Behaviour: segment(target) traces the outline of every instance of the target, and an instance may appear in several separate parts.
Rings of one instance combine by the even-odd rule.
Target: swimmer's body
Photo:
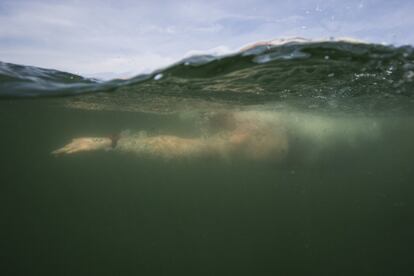
[[[380,136],[380,125],[377,121],[370,118],[347,117],[341,118],[319,116],[303,113],[288,112],[284,113],[260,111],[241,111],[235,112],[223,111],[208,114],[204,125],[208,125],[206,135],[194,138],[182,137],[171,135],[162,135],[148,136],[144,132],[132,133],[124,132],[119,135],[107,137],[82,137],[73,139],[69,144],[52,152],[55,155],[73,154],[87,151],[112,150],[125,153],[129,152],[142,156],[150,156],[168,159],[173,159],[190,157],[215,156],[225,158],[238,157],[256,160],[261,159],[282,159],[288,152],[289,148],[296,147],[298,142],[306,146],[306,155],[312,158],[317,157],[322,151],[341,146],[355,148],[355,145],[364,141],[372,141]]]
[[[208,121],[214,133],[206,136],[194,138],[188,138],[171,135],[146,136],[143,132],[134,134],[126,133],[109,137],[82,137],[73,139],[69,144],[52,152],[52,154],[57,155],[72,154],[89,151],[108,150],[113,150],[163,158],[167,159],[202,156],[212,156],[227,157],[244,155],[254,159],[261,159],[271,157],[283,156],[288,151],[288,141],[286,132],[282,125],[276,122],[258,120],[246,113],[237,113],[223,112],[209,116]]]

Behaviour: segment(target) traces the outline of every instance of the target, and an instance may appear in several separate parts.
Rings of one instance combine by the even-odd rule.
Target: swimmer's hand
[[[52,152],[53,155],[57,155],[70,154],[87,151],[92,151],[96,150],[109,149],[111,148],[112,141],[110,138],[96,137],[86,137],[82,138],[76,138],[74,139],[68,144],[63,147],[56,150]]]

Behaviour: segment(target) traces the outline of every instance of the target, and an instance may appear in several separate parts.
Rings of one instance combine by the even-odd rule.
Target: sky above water
[[[0,0],[0,61],[51,68],[99,78],[127,77],[146,72],[168,65],[190,55],[205,53],[216,54],[225,54],[236,50],[245,45],[256,41],[298,36],[308,38],[350,37],[372,42],[399,45],[414,44],[414,1],[406,0],[349,0],[345,1],[333,0],[314,1],[310,0],[281,1],[277,0],[228,1],[222,0],[187,1],[105,0],[67,0],[63,1],[41,0]]]

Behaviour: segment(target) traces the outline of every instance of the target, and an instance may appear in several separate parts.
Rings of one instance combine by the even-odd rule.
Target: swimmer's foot
[[[76,138],[74,139],[68,144],[63,147],[56,150],[51,153],[52,154],[56,156],[60,155],[78,153],[78,152],[91,151],[105,149],[109,149],[113,147],[113,139],[109,138],[95,137],[85,137],[83,138]]]

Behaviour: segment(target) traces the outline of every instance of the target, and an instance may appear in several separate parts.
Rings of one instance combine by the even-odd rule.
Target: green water
[[[281,45],[259,46],[223,57],[201,56],[191,57],[162,70],[126,80],[98,81],[59,71],[0,62],[0,275],[413,275],[412,256],[414,221],[414,113],[414,52],[411,46],[398,47],[340,41],[310,42],[291,41]],[[140,154],[138,149],[142,141],[133,137],[164,137],[168,136],[214,145],[209,153],[173,157],[173,147],[163,155]],[[55,156],[51,153],[79,137],[105,137],[121,133],[121,139],[114,149]],[[247,134],[248,142],[237,147],[234,139]],[[121,151],[128,139],[137,142],[129,151]],[[251,130],[232,136],[240,126]],[[236,118],[232,132],[229,118]]]
[[[282,160],[221,159],[217,157],[165,160],[110,151],[94,152],[56,157],[49,153],[74,138],[84,135],[105,135],[128,129],[188,136],[194,126],[179,112],[171,114],[107,110],[87,110],[67,107],[68,99],[53,100],[5,100],[0,102],[0,165],[0,204],[1,208],[0,249],[2,275],[411,275],[414,271],[412,266],[414,177],[413,164],[414,116],[407,114],[385,114],[347,117],[343,114],[323,114],[345,130],[332,141],[313,139],[299,131],[290,131],[289,153]],[[374,138],[356,134],[351,142],[347,138],[348,129],[362,120],[374,121],[380,131]],[[306,119],[315,115],[304,113]]]

